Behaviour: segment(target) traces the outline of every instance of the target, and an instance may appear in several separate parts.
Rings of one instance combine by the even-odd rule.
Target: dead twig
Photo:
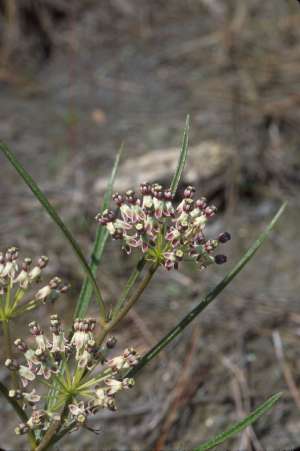
[[[164,419],[160,430],[160,434],[154,448],[155,451],[162,451],[164,447],[172,427],[176,421],[179,412],[184,406],[188,404],[195,391],[198,389],[198,383],[196,384],[191,382],[191,371],[193,359],[198,346],[198,339],[199,335],[196,327],[194,327],[191,339],[186,347],[189,351],[183,363],[181,372],[178,378],[174,391],[174,397]]]
[[[275,330],[272,335],[273,337],[273,343],[276,355],[277,358],[287,385],[291,395],[298,409],[300,409],[300,393],[298,388],[296,384],[291,370],[285,359],[283,345],[281,337],[279,331]]]
[[[236,365],[227,357],[222,357],[222,361],[225,367],[229,369],[233,374],[235,378],[232,384],[233,388],[233,393],[239,419],[242,418],[248,414],[249,414],[251,405],[250,400],[250,393],[248,383],[244,371]],[[240,445],[238,449],[246,449],[250,451],[253,451],[252,444],[256,451],[263,451],[263,447],[260,443],[252,426],[249,426],[244,432],[242,436]]]

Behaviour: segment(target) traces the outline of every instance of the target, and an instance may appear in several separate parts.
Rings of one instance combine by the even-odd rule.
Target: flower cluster
[[[97,222],[106,227],[113,238],[123,240],[125,252],[130,253],[132,248],[140,248],[147,259],[162,265],[168,270],[173,268],[177,269],[180,261],[184,259],[196,261],[201,269],[213,263],[221,264],[226,262],[226,255],[212,255],[220,243],[224,243],[231,239],[229,232],[221,233],[217,239],[206,239],[204,231],[207,220],[215,215],[216,207],[207,204],[206,198],[194,199],[195,187],[189,186],[184,190],[183,196],[177,206],[174,201],[174,196],[170,189],[165,189],[157,183],[153,184],[143,183],[140,187],[141,196],[137,196],[131,189],[124,194],[114,193],[113,199],[120,210],[121,218],[118,217],[116,211],[106,210],[96,216]]]
[[[30,322],[29,328],[35,342],[34,346],[29,347],[24,340],[18,338],[15,342],[17,349],[24,355],[25,363],[21,364],[17,360],[7,359],[5,363],[6,367],[19,374],[23,389],[9,390],[9,396],[23,402],[25,410],[32,409],[28,422],[21,424],[15,430],[17,434],[26,433],[30,430],[37,430],[46,431],[54,420],[60,420],[66,427],[73,422],[76,428],[80,425],[86,426],[87,418],[90,414],[95,414],[101,407],[116,411],[115,394],[121,390],[131,388],[134,384],[134,379],[124,377],[129,368],[137,364],[139,356],[134,349],[125,349],[121,355],[108,359],[109,350],[114,347],[116,340],[112,337],[108,338],[104,346],[97,346],[95,332],[96,321],[92,319],[76,319],[73,325],[73,333],[70,338],[66,338],[60,321],[57,315],[52,315],[50,324],[51,340],[46,336],[37,322]],[[39,408],[42,395],[35,390],[38,383],[49,388],[49,393],[44,395],[48,402]],[[54,406],[49,400],[49,395],[55,386],[57,394]],[[30,385],[35,387],[29,390]]]
[[[54,277],[44,286],[39,289],[33,295],[30,290],[32,285],[38,283],[41,279],[43,270],[48,265],[48,258],[42,255],[37,261],[36,265],[32,266],[32,258],[25,258],[21,263],[19,260],[19,255],[17,247],[11,247],[4,252],[0,252],[0,321],[6,320],[19,315],[38,306],[41,302],[45,302],[49,298],[56,299],[60,293],[64,293],[69,287],[63,284],[59,277]]]

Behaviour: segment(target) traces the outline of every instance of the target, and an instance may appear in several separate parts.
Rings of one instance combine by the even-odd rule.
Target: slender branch
[[[72,399],[72,397],[70,397],[66,402],[63,410],[61,415],[59,419],[53,421],[51,425],[45,434],[43,438],[39,444],[35,449],[35,451],[45,451],[51,447],[52,445],[53,439],[55,436],[59,431],[68,413],[68,407]]]
[[[60,440],[69,432],[74,428],[76,427],[76,421],[72,421],[70,424],[63,429],[59,431],[59,432],[52,436],[51,440],[48,443],[48,448],[56,443]]]
[[[44,451],[51,446],[51,441],[53,437],[59,430],[62,424],[60,419],[58,420],[53,421],[51,425],[47,431],[41,442],[35,449],[35,451]]]
[[[116,316],[112,321],[110,324],[110,328],[112,328],[122,320],[137,301],[140,297],[150,282],[159,265],[160,264],[156,263],[152,265],[151,265],[146,274],[144,278],[141,282],[137,289],[137,291],[131,296],[126,304],[121,308]]]
[[[156,263],[151,265],[147,272],[145,276],[140,283],[136,291],[128,300],[126,304],[124,304],[116,314],[116,316],[103,328],[102,332],[98,338],[98,345],[101,345],[107,334],[125,317],[128,312],[138,300],[150,282],[159,265],[160,264]]]
[[[6,357],[12,360],[13,358],[12,347],[10,331],[9,323],[9,319],[5,319],[2,323],[3,332],[5,344],[5,349]],[[13,371],[11,375],[12,382],[15,389],[19,388],[19,385],[17,375],[15,371]]]
[[[113,313],[112,317],[114,318],[118,313],[125,303],[128,295],[131,289],[134,285],[142,271],[146,263],[145,259],[143,257],[137,264],[135,268],[129,278],[116,304],[116,305],[113,310]]]

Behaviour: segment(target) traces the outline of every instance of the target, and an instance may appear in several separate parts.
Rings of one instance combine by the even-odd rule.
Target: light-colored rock
[[[118,174],[114,187],[116,191],[125,191],[130,188],[137,188],[141,182],[159,182],[168,184],[171,180],[176,168],[179,152],[179,148],[169,148],[165,149],[149,151],[141,156],[126,160],[120,168]],[[232,155],[231,149],[214,141],[206,141],[189,148],[188,158],[182,179],[182,183],[191,183],[195,184],[214,179],[216,177],[220,177],[224,180],[224,172],[230,163],[230,159]],[[103,193],[107,185],[107,177],[102,177],[95,182],[94,188],[97,193]]]

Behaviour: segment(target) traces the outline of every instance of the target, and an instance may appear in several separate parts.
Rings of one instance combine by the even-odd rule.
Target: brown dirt
[[[93,217],[100,204],[92,188],[95,179],[109,172],[117,147],[124,141],[127,156],[142,155],[146,150],[173,147],[179,143],[186,112],[192,115],[191,143],[196,144],[207,138],[235,147],[236,155],[228,172],[228,183],[221,192],[209,193],[221,207],[221,212],[211,229],[211,234],[227,228],[233,236],[227,268],[208,270],[203,275],[186,269],[183,276],[161,272],[118,334],[120,346],[131,343],[145,351],[175,324],[242,254],[270,218],[283,198],[289,200],[289,207],[269,241],[244,271],[198,319],[192,333],[190,329],[138,376],[136,388],[123,396],[117,414],[101,413],[94,422],[103,430],[99,438],[88,431],[65,438],[60,449],[69,450],[80,444],[80,449],[153,450],[166,449],[189,450],[215,433],[223,430],[243,412],[251,409],[275,392],[282,391],[283,396],[277,407],[255,425],[251,443],[240,437],[223,449],[284,450],[300,446],[299,412],[277,360],[272,340],[272,333],[278,329],[284,344],[286,361],[298,386],[300,382],[299,351],[299,253],[297,247],[300,220],[297,195],[299,188],[299,31],[300,11],[296,2],[246,2],[227,1],[225,16],[202,5],[206,2],[154,2],[156,6],[137,7],[136,2],[128,0],[126,4],[133,6],[133,13],[119,9],[118,2],[108,2],[102,12],[94,1],[79,18],[76,10],[70,20],[63,20],[53,36],[53,52],[48,60],[39,63],[35,48],[31,46],[22,71],[14,53],[11,64],[1,71],[0,135],[11,147],[57,207],[88,252],[95,228]],[[70,298],[56,308],[65,311],[78,293],[81,274],[71,252],[57,231],[1,155],[0,248],[16,243],[24,254],[49,254],[52,263],[49,270],[59,273],[73,282]],[[112,301],[134,262],[119,257],[118,244],[110,242],[99,278],[106,299]],[[0,432],[3,449],[18,449],[19,440],[13,436],[14,418],[3,402],[3,426]],[[192,347],[193,353],[190,361],[185,356]]]

